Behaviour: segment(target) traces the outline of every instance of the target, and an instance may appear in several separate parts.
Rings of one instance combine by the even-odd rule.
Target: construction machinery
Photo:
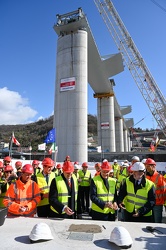
[[[165,136],[166,138],[166,102],[164,97],[148,68],[144,60],[133,41],[130,35],[122,21],[111,0],[93,0],[109,31],[122,55],[125,64],[128,68],[149,108],[159,127]]]

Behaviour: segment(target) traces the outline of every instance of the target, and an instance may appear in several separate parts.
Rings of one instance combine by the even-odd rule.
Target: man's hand
[[[73,215],[74,213],[69,207],[65,207],[64,212],[68,215]]]
[[[120,203],[119,206],[121,209],[125,210],[126,209],[123,203]]]
[[[19,211],[19,212],[23,212],[21,213],[28,211],[28,206],[20,206]]]

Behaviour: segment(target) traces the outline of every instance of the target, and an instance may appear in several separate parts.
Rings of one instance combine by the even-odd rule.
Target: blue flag
[[[49,144],[50,143],[54,143],[55,141],[55,139],[56,135],[55,137],[56,133],[55,128],[53,128],[53,129],[49,131],[44,141],[45,143]]]

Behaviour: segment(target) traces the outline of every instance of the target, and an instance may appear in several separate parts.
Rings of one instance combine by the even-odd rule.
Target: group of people
[[[139,157],[135,156],[131,159],[131,165],[127,160],[119,164],[115,158],[112,167],[106,158],[103,162],[95,164],[96,172],[93,177],[91,172],[88,168],[88,162],[83,162],[80,169],[78,162],[71,163],[70,156],[66,156],[63,164],[57,164],[50,158],[44,158],[42,162],[42,167],[40,167],[40,162],[35,160],[30,164],[21,165],[23,164],[19,161],[15,163],[16,172],[14,173],[11,164],[11,159],[8,155],[0,164],[0,207],[8,207],[8,216],[24,216],[31,217],[35,216],[47,218],[51,217],[60,218],[76,218],[81,219],[83,213],[87,213],[91,216],[93,220],[115,221],[120,211],[122,215],[121,219],[125,221],[142,222],[150,222],[161,223],[163,206],[166,205],[166,179],[156,171],[156,162],[150,158],[140,161]]]

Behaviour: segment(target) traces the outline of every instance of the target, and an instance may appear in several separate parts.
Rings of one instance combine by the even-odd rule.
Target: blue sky
[[[113,54],[118,52],[116,46],[103,21],[98,12],[93,0],[0,0],[0,105],[1,115],[0,124],[21,124],[36,121],[41,118],[47,118],[53,114],[54,104],[55,74],[57,36],[52,27],[56,21],[56,14],[63,14],[77,9],[81,6],[87,17],[98,48],[101,55]],[[114,0],[112,1],[141,54],[164,96],[166,96],[166,90],[165,86],[166,72],[165,62],[166,52],[166,33],[165,29],[166,17],[166,4],[165,0],[158,0],[154,1],[148,0],[128,0],[124,1]],[[136,127],[147,128],[157,128],[156,122],[152,116],[150,111],[127,68],[125,68],[125,71],[114,77],[116,85],[114,89],[118,101],[120,106],[132,105],[132,113],[128,114],[126,118],[133,117]],[[96,99],[93,98],[93,92],[89,86],[88,100],[88,114],[96,115]],[[158,7],[154,2],[163,7]]]

